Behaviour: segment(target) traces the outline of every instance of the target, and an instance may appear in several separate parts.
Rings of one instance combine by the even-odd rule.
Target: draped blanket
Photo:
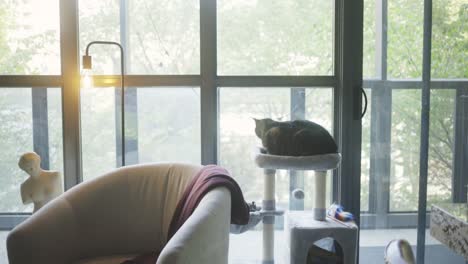
[[[186,188],[181,198],[178,203],[170,223],[167,242],[168,242],[177,231],[193,213],[204,196],[210,191],[218,187],[225,187],[231,192],[231,224],[242,225],[246,225],[249,221],[249,206],[245,201],[241,190],[236,181],[230,176],[228,171],[221,167],[214,165],[207,165],[201,169],[198,173],[192,180]],[[160,252],[151,252],[136,257],[136,258],[123,262],[122,264],[152,264],[156,263],[158,256]]]

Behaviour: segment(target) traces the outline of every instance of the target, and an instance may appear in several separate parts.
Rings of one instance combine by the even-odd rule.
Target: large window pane
[[[172,88],[160,87],[148,88],[126,88],[126,117],[126,154],[127,164],[154,162],[167,162],[172,161],[183,162],[200,163],[201,159],[200,152],[200,101],[199,88],[185,87],[187,88],[177,87]],[[81,117],[82,141],[83,179],[88,179],[98,176],[115,168],[120,161],[120,151],[121,147],[120,136],[120,104],[116,104],[120,97],[114,88],[81,89]]]
[[[390,211],[417,211],[418,199],[419,167],[420,154],[419,149],[420,145],[421,91],[414,89],[407,89],[403,90],[395,90],[392,92],[391,149],[391,164],[390,187]]]
[[[376,249],[382,254],[387,243],[392,239],[407,239],[414,247],[416,243],[417,213],[418,204],[420,153],[421,89],[392,89],[391,93],[381,92],[376,87],[371,98],[376,100],[380,107],[371,107],[372,113],[370,128],[371,134],[370,148],[374,150],[375,157],[370,159],[370,167],[374,169],[367,175],[367,171],[363,169],[361,181],[367,182],[368,176],[371,184],[370,188],[366,185],[361,186],[361,205],[365,212],[361,214],[361,248],[360,257],[362,262],[369,262],[376,259]],[[431,100],[429,142],[428,196],[427,200],[428,210],[433,203],[447,202],[451,200],[452,189],[454,128],[454,105],[455,95],[454,90],[431,90]],[[430,249],[429,258],[426,263],[439,263],[442,256],[454,261],[459,261],[458,257],[448,251],[427,232],[426,246]],[[363,146],[367,134],[363,120]],[[390,102],[391,113],[387,113],[388,109],[384,106],[385,102]],[[385,129],[390,129],[389,139],[381,136],[386,134]],[[364,169],[368,160],[363,158],[361,163]],[[385,99],[386,96],[391,96],[391,100]],[[390,164],[388,169],[384,164]],[[363,154],[367,150],[363,147]],[[382,238],[375,241],[375,237]]]
[[[220,88],[219,93],[219,118],[220,122],[219,155],[219,164],[228,169],[241,187],[245,196],[246,200],[261,203],[263,195],[263,170],[256,166],[253,159],[255,148],[262,145],[254,132],[255,124],[252,118],[270,118],[283,121],[290,120],[294,116],[308,119],[322,125],[332,133],[333,123],[333,88]],[[256,258],[260,258],[261,252],[255,250],[248,254],[245,253],[245,248],[258,248],[261,243],[262,235],[261,230],[262,226],[260,223],[257,228],[244,234],[231,236],[230,255],[230,263],[242,263],[249,262]],[[276,177],[276,205],[283,209],[290,209],[291,201],[289,192],[291,174],[287,171],[279,170]],[[305,195],[303,202],[303,209],[311,211],[314,197],[314,177],[312,172],[298,172],[295,177],[299,179],[295,182],[303,182],[296,187],[304,189]],[[281,233],[283,222],[283,217],[276,217],[277,239],[275,245],[277,255],[281,257],[282,248]],[[327,178],[327,204],[331,204],[332,177],[329,171]]]
[[[456,94],[454,90],[433,90],[431,93],[431,114],[429,146],[429,163],[427,194],[427,206],[429,211],[433,205],[441,207],[446,210],[452,206],[454,201],[460,203],[462,199],[467,198],[459,194],[457,187],[462,184],[464,176],[466,179],[466,172],[461,171],[462,175],[458,175],[454,167],[454,162],[455,144],[460,145],[463,139],[455,138],[455,102]],[[442,258],[447,263],[466,263],[462,256],[457,254],[432,236],[427,236],[425,243],[425,263],[442,263]],[[462,203],[463,209],[460,210],[461,215],[466,214],[466,203]],[[463,123],[463,118],[458,117],[458,124]]]
[[[116,127],[115,104],[115,89],[111,88],[93,88],[89,89],[82,89],[80,101],[81,103],[81,140],[83,176],[84,180],[100,175],[109,171],[116,167],[117,152],[116,151]]]
[[[420,103],[421,90],[393,90],[392,141],[392,174],[390,180],[390,211],[416,211],[418,202],[419,160],[420,128]],[[455,95],[453,90],[431,90],[431,100],[429,144],[428,198],[428,208],[431,203],[444,201],[449,202],[451,197],[452,189],[451,183],[453,170],[454,128],[454,103]]]
[[[128,2],[129,10],[129,44],[129,72],[136,74],[198,74],[200,70],[199,4],[199,0],[133,0]]]
[[[82,0],[80,4],[80,50],[83,55],[86,45],[92,40],[107,40],[116,41],[122,44],[125,50],[127,72],[131,74],[198,74],[200,62],[199,17],[199,0],[157,0],[147,1],[139,0],[125,1],[126,6],[120,6],[121,1],[106,0],[102,1]],[[117,49],[111,49],[107,46],[101,47],[92,47],[91,53],[93,57],[93,69],[100,74],[108,74],[114,72],[119,72],[120,55]]]
[[[119,1],[113,0],[103,0],[99,1],[89,0],[79,0],[79,38],[80,44],[79,48],[81,56],[85,54],[86,45],[92,41],[100,40],[121,42],[120,41]],[[90,51],[93,58],[92,66],[94,74],[105,74],[120,73],[120,55],[118,49],[107,45],[94,45]]]
[[[390,0],[388,3],[388,74],[389,78],[405,79],[406,78],[416,78],[421,79],[422,74],[423,20],[423,0]]]
[[[48,0],[38,1],[30,0],[20,1],[0,0],[0,75],[44,74],[60,74],[59,18],[59,0]]]
[[[428,197],[428,211],[432,203],[451,202],[452,188],[453,162],[454,147],[455,141],[454,135],[455,115],[455,90],[431,90],[430,128],[429,143],[429,154],[428,189],[427,193]]]
[[[23,205],[21,199],[20,190],[20,186],[29,176],[18,167],[18,162],[21,155],[26,152],[35,151],[42,155],[43,167],[45,169],[57,170],[63,173],[62,132],[61,93],[59,88],[46,88],[42,89],[35,88],[35,93],[33,96],[31,88],[2,88],[0,91],[0,133],[0,149],[2,149],[0,161],[0,168],[2,172],[0,176],[0,213],[11,212],[32,212],[32,204],[28,205]],[[33,99],[35,106],[34,110],[36,112],[33,120]],[[44,153],[49,155],[44,157]]]
[[[466,0],[434,0],[433,5],[432,42],[432,58],[431,69],[433,78],[468,78],[468,64],[467,53],[468,35],[465,33],[468,32],[468,13]]]
[[[220,88],[220,139],[219,146],[220,164],[228,169],[240,184],[246,197],[250,200],[261,201],[263,194],[263,171],[257,168],[252,158],[248,158],[245,153],[253,153],[256,146],[261,146],[261,142],[254,133],[255,124],[252,118],[269,118],[285,121],[291,119],[291,88]],[[331,129],[333,117],[333,97],[331,88],[305,88],[303,93],[306,104],[304,109],[305,118],[320,124],[326,128]],[[277,177],[277,197],[283,207],[288,208],[289,190],[288,192],[289,180],[286,173]],[[306,194],[306,205],[308,200],[313,198],[312,191],[308,190]],[[313,182],[313,178],[306,181]]]
[[[200,92],[199,88],[142,88],[138,89],[138,131],[139,159],[141,163],[150,162],[175,161],[199,164],[201,160],[200,99]]]
[[[278,1],[263,0],[243,1],[236,1],[220,0],[218,4],[218,73],[223,75],[333,75],[334,39],[334,1],[308,0]]]
[[[363,33],[363,74],[364,78],[373,78],[379,76],[381,72],[377,72],[377,69],[380,69],[380,65],[377,65],[377,63],[381,63],[382,59],[381,57],[376,57],[376,52],[378,43],[376,38],[377,38],[376,30],[380,30],[376,28],[376,23],[378,18],[376,16],[376,4],[375,0],[364,0],[364,10]]]

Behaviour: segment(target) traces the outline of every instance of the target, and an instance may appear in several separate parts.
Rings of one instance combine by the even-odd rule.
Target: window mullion
[[[0,75],[0,87],[15,88],[23,88],[28,87],[33,88],[37,88],[41,89],[45,87],[60,87],[62,83],[62,77],[58,75]]]
[[[369,209],[371,213],[376,213],[377,217],[376,224],[378,228],[386,228],[388,224],[387,215],[389,211],[390,177],[391,149],[391,141],[392,89],[384,85],[373,87],[371,95],[371,133],[370,156],[370,166],[369,193]]]
[[[80,76],[78,54],[79,54],[78,25],[78,0],[64,0],[60,2],[60,37],[61,55],[62,77],[63,81],[62,86],[62,104],[63,126],[64,181],[66,190],[77,184],[81,179],[81,157],[80,134],[80,87],[79,78]]]
[[[422,78],[423,84],[421,98],[421,112],[420,157],[419,180],[418,207],[417,249],[417,256],[416,260],[418,264],[424,264],[425,258],[426,217],[427,203],[428,164],[429,145],[430,97],[431,75],[431,58],[432,24],[432,0],[424,0],[424,21],[423,44],[423,67]]]
[[[47,88],[43,88],[39,89],[31,89],[32,97],[32,104],[33,126],[33,141],[34,151],[41,156],[41,168],[48,170],[50,169],[49,143],[48,128],[49,123],[48,120],[48,109]]]
[[[466,172],[468,167],[468,119],[466,118],[468,115],[468,88],[461,88],[456,91],[455,112],[455,132],[454,157],[452,185],[452,198],[453,202],[467,202],[467,187],[468,181],[466,176]]]
[[[125,165],[137,164],[139,162],[138,141],[138,111],[137,88],[125,85],[125,144]],[[131,67],[130,54],[131,51],[128,24],[129,26],[129,8],[127,0],[120,0],[120,43],[124,50],[125,74],[130,71]],[[122,147],[121,106],[121,102],[120,89],[115,89],[115,111],[116,119],[115,117],[116,139],[116,164],[118,168],[121,164]],[[120,84],[120,75],[118,79]],[[126,84],[128,79],[126,78]]]
[[[201,155],[203,164],[213,164],[217,163],[218,121],[217,115],[218,113],[218,98],[216,78],[217,74],[217,21],[216,0],[200,0],[200,43],[201,91]]]
[[[305,88],[290,88],[290,115],[291,120],[300,120],[306,118],[305,114],[306,110],[306,101],[305,94],[306,96]],[[304,210],[304,199],[297,199],[292,193],[297,189],[304,190],[304,171],[299,171],[292,170],[288,172],[290,177],[289,192],[289,210]]]
[[[376,29],[375,27],[376,35],[376,54],[375,58],[376,72],[376,76],[379,76],[381,80],[387,80],[387,70],[388,36],[387,32],[388,16],[388,0],[377,0],[375,12],[376,16]]]

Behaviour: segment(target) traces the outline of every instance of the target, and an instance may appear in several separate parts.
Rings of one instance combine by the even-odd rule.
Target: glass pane
[[[81,56],[85,54],[86,45],[91,41],[102,40],[120,42],[120,30],[119,1],[111,0],[94,1],[92,0],[79,0],[79,20],[80,54],[80,64],[81,62]],[[120,74],[120,54],[118,48],[116,47],[105,45],[94,45],[90,50],[90,55],[92,55],[92,65],[94,74]]]
[[[420,146],[421,100],[421,91],[414,89],[407,89],[403,90],[392,90],[392,97],[391,136],[391,164],[390,187],[390,211],[417,211],[418,203],[419,164],[420,158],[420,154],[419,150]]]
[[[455,180],[454,169],[454,158],[455,144],[460,144],[455,137],[455,102],[456,94],[455,90],[431,90],[431,100],[429,150],[429,169],[428,174],[427,207],[429,212],[433,204],[447,210],[450,208],[443,205],[455,202],[461,202],[460,198],[455,198],[457,190],[451,188],[459,184],[460,180]],[[425,263],[457,263],[461,264],[466,263],[462,257],[444,245],[435,237],[432,235],[426,237],[425,246]],[[463,209],[458,211],[466,216],[466,202]],[[457,237],[455,234],[450,233],[450,236]],[[462,177],[466,177],[466,172]],[[463,121],[462,117],[459,121]],[[429,225],[427,229],[429,233]],[[461,198],[466,200],[466,197]]]
[[[468,37],[465,32],[468,32],[468,20],[466,0],[433,0],[432,47],[431,69],[433,78],[468,78],[468,68],[467,49]]]
[[[378,68],[376,64],[381,62],[381,58],[377,63],[376,56],[377,43],[376,38],[377,38],[376,29],[376,5],[375,0],[364,0],[364,4],[363,41],[363,74],[364,78],[369,78],[376,77],[381,74],[377,72]]]
[[[369,210],[369,198],[370,170],[370,158],[371,128],[371,117],[372,113],[371,108],[372,101],[370,100],[372,97],[372,89],[365,89],[368,99],[368,104],[366,113],[362,120],[362,129],[361,162],[361,188],[360,209],[363,213]]]
[[[219,125],[220,129],[219,148],[219,164],[228,169],[241,187],[247,200],[261,204],[263,197],[263,170],[258,168],[253,161],[253,154],[256,147],[262,144],[255,134],[255,124],[252,118],[270,118],[283,121],[290,120],[293,115],[302,119],[306,118],[322,125],[332,133],[333,121],[333,88],[219,88]],[[230,253],[230,263],[245,263],[261,257],[261,224],[254,230],[241,235],[233,235]],[[283,209],[291,209],[291,198],[289,192],[291,175],[286,171],[278,171],[276,179],[276,205]],[[312,173],[297,173],[299,183],[296,187],[304,190],[305,196],[301,207],[311,211],[313,202],[314,184]],[[281,231],[283,227],[283,217],[277,217],[276,223],[278,252],[281,252]],[[327,202],[331,203],[331,173],[328,173]],[[251,245],[252,253],[246,254],[244,250],[247,245]]]
[[[418,202],[419,156],[421,106],[419,102],[421,98],[421,91],[414,89],[409,90],[393,90],[392,139],[392,174],[390,180],[390,211],[416,211]],[[454,104],[455,94],[454,90],[431,90],[430,129],[429,133],[428,190],[428,210],[431,203],[444,201],[449,202],[451,198],[451,189],[454,141]]]
[[[374,89],[366,89],[369,101],[368,112],[363,120],[361,163],[361,212],[360,249],[360,263],[380,263],[384,258],[385,247],[392,239],[406,239],[415,251],[417,238],[417,213],[393,214],[389,211],[398,206],[400,210],[411,210],[417,207],[419,171],[419,146],[420,100],[420,91],[407,89],[393,90],[383,86],[376,85]]]
[[[253,183],[250,175],[263,175],[261,170],[256,167],[252,159],[250,163],[245,157],[245,151],[250,150],[254,151],[254,147],[261,146],[260,140],[255,135],[255,124],[252,118],[264,118],[269,117],[275,120],[290,121],[291,115],[290,88],[220,88],[220,133],[219,152],[221,165],[229,169],[241,186],[246,197],[250,200],[254,200],[258,201],[262,199],[262,186],[263,178],[260,176]],[[333,109],[332,88],[305,88],[305,117],[310,120],[330,129],[333,122]],[[288,194],[287,192],[282,194],[284,202],[287,202]],[[281,184],[277,182],[277,186],[289,186],[286,178],[285,183]],[[248,98],[244,94],[249,94]]]
[[[63,172],[62,124],[61,101],[61,93],[59,88],[36,89],[33,97],[31,88],[1,88],[0,93],[0,136],[0,149],[2,149],[0,161],[0,168],[3,173],[0,176],[0,213],[23,212],[32,212],[33,204],[23,205],[21,198],[20,189],[21,184],[30,176],[18,167],[18,162],[21,155],[26,152],[30,152],[34,151],[41,155],[43,169],[55,170]],[[34,107],[35,115],[33,120],[33,100],[35,105]]]
[[[128,2],[129,14],[128,14],[129,34],[128,43],[129,47],[127,55],[130,59],[129,66],[129,73],[138,74],[198,74],[200,71],[200,45],[199,26],[200,22],[199,15],[199,0],[133,0]]]
[[[453,162],[453,155],[455,138],[454,137],[455,113],[455,90],[431,90],[430,130],[429,145],[429,156],[428,187],[428,211],[432,203],[451,202],[452,188]]]
[[[201,162],[201,139],[200,116],[200,89],[188,87],[186,88],[144,88],[138,89],[138,135],[139,157],[139,163],[171,161],[188,162],[198,164]]]
[[[334,39],[334,1],[306,0],[280,1],[259,0],[251,1],[234,1],[222,0],[217,2],[218,6],[218,73],[222,75],[333,75]]]
[[[395,0],[393,1],[388,1],[388,74],[389,78],[405,79],[410,78],[416,78],[421,79],[422,74],[423,22],[423,0]]]
[[[176,0],[170,1],[162,0],[145,1],[141,0],[125,1],[126,6],[120,6],[121,1],[106,0],[102,1],[82,0],[80,4],[80,50],[82,56],[88,43],[95,40],[106,40],[119,42],[124,46],[126,61],[126,71],[131,74],[198,74],[200,62],[199,25],[199,0]],[[117,48],[107,46],[97,45],[91,48],[90,53],[93,58],[93,69],[96,74],[120,73],[120,54]]]
[[[200,101],[199,88],[186,87],[164,88],[157,87],[153,88],[126,88],[125,104],[126,108],[126,165],[131,164],[153,162],[167,162],[171,161],[200,163],[201,159],[200,111]],[[121,147],[120,130],[120,117],[115,115],[120,113],[120,105],[118,101],[120,97],[114,88],[81,89],[81,117],[82,141],[83,178],[87,180],[103,174],[115,168],[121,161],[120,151]],[[183,109],[179,105],[184,105]]]
[[[417,211],[418,205],[419,177],[419,161],[421,110],[421,89],[393,89],[392,93],[382,92],[376,88],[372,90],[372,102],[380,107],[371,107],[370,144],[370,159],[366,156],[367,148],[362,148],[362,173],[361,180],[370,184],[361,186],[361,210],[369,209],[361,214],[361,249],[360,258],[364,263],[376,260],[375,249],[381,252],[379,258],[383,257],[384,248],[391,239],[407,239],[411,245],[416,246]],[[455,90],[431,90],[431,98],[429,144],[428,196],[428,211],[433,203],[447,202],[451,201],[452,188],[454,136],[454,110]],[[453,253],[447,252],[427,231],[426,245],[430,248],[430,259],[425,263],[439,263],[442,257],[456,261],[451,263],[460,263]],[[363,146],[367,140],[366,120],[363,120]],[[391,103],[391,113],[388,112],[385,102]],[[371,169],[364,170],[365,166]],[[365,175],[369,170],[369,176]]]
[[[115,89],[111,88],[93,88],[89,89],[81,89],[81,96],[80,100],[81,104],[81,138],[83,179],[89,179],[105,173],[116,167],[117,158],[116,145],[116,128],[115,105]]]
[[[0,0],[0,75],[46,74],[60,74],[60,58],[59,27],[60,23],[59,18],[59,0],[53,0],[35,1],[31,0],[17,1]]]

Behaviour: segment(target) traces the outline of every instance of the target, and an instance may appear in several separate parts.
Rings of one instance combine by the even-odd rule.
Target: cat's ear
[[[256,133],[257,137],[262,138],[263,133],[264,125],[262,121],[262,120],[254,118],[252,118],[255,122],[255,135]]]

